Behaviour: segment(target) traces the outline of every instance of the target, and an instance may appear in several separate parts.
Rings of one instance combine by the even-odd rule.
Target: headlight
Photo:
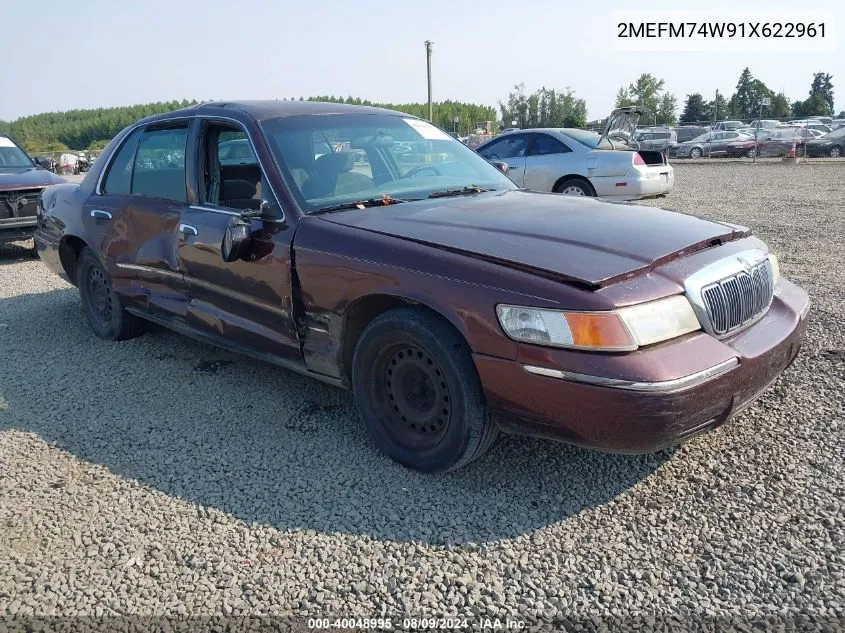
[[[643,346],[670,339],[700,329],[700,324],[688,300],[682,295],[667,298],[610,311],[592,312],[561,311],[499,304],[496,309],[499,322],[507,335],[516,341],[559,347],[600,351],[631,351]]]
[[[777,258],[772,252],[767,255],[771,265],[773,281],[773,285],[777,285],[780,279],[780,270],[779,263]]]

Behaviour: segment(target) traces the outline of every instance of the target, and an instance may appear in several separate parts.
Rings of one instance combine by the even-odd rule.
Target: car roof
[[[220,115],[222,111],[234,111],[244,113],[258,121],[274,118],[297,116],[337,114],[384,114],[415,118],[411,115],[384,108],[346,104],[314,101],[276,100],[248,100],[246,101],[222,101],[206,102],[169,112],[155,115],[145,118],[140,122],[147,123],[183,116],[193,116],[205,114],[214,115]]]

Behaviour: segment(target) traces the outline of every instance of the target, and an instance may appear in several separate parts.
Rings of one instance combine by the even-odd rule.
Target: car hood
[[[44,169],[12,169],[0,167],[0,191],[6,191],[22,189],[32,189],[65,182],[65,180]]]
[[[824,146],[830,144],[835,144],[837,140],[845,142],[845,138],[837,138],[839,139],[821,137],[820,138],[810,139],[806,139],[806,144],[813,146]]]
[[[318,217],[327,221],[412,241],[525,270],[548,277],[592,288],[596,288],[643,273],[661,264],[713,245],[749,236],[748,229],[636,204],[614,203],[593,199],[524,191],[520,190],[483,194],[471,197],[413,202],[330,213]]]

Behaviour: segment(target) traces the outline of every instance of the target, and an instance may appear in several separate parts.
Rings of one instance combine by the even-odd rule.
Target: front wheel
[[[747,150],[746,155],[747,158],[755,158],[757,154],[756,150],[752,148],[752,149]]]
[[[369,435],[375,444],[392,458],[409,467],[425,472],[444,472],[462,467],[485,452],[494,443],[499,430],[489,415],[480,382],[466,342],[451,325],[424,309],[408,307],[389,311],[374,319],[362,332],[354,353],[352,379],[356,403]]]
[[[690,152],[690,157],[694,159],[699,159],[702,155],[702,150],[699,148],[693,148]]]
[[[833,158],[837,158],[841,157],[842,153],[842,149],[837,146],[835,146],[831,148],[829,152],[829,156]]]
[[[98,337],[108,340],[122,340],[132,338],[142,333],[141,320],[125,311],[113,289],[111,278],[91,249],[85,248],[80,255],[77,271],[77,282],[84,314],[88,323]]]

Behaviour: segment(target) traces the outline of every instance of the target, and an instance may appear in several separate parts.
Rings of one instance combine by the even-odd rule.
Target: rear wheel
[[[98,337],[108,340],[123,340],[135,337],[142,333],[142,322],[136,317],[125,311],[113,289],[111,278],[90,249],[85,248],[80,256],[77,268],[77,282],[84,314],[90,326]]]
[[[757,154],[757,151],[753,148],[746,150],[746,157],[750,158],[754,158]]]
[[[559,193],[565,195],[584,196],[588,196],[592,197],[596,195],[595,191],[590,183],[586,180],[578,178],[570,178],[558,183],[554,189],[554,193]]]
[[[693,148],[690,152],[690,157],[694,159],[700,158],[702,155],[702,151],[701,149],[696,147],[697,148]]]
[[[488,413],[479,378],[465,341],[449,324],[422,308],[402,308],[384,313],[371,322],[360,336],[354,355],[352,377],[354,395],[361,416],[371,438],[378,447],[394,459],[412,468],[426,472],[443,472],[461,467],[483,454],[495,441],[499,430]]]

